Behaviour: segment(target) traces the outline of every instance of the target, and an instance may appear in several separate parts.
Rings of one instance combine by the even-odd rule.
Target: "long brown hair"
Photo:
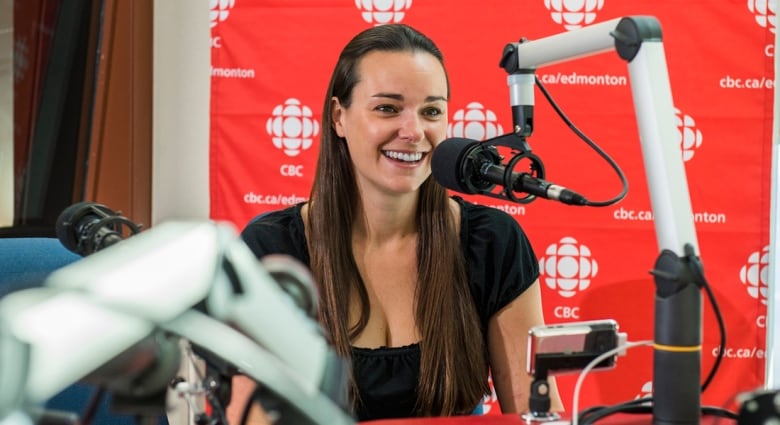
[[[333,96],[345,109],[351,105],[353,88],[359,80],[357,65],[366,54],[373,51],[424,51],[436,57],[443,66],[443,57],[439,49],[429,38],[410,27],[402,24],[388,24],[364,30],[350,41],[340,55],[326,93],[322,118],[324,122],[319,157],[308,209],[308,245],[313,276],[319,286],[320,302],[320,320],[338,353],[348,357],[351,352],[351,341],[360,334],[367,324],[369,313],[368,296],[352,253],[351,231],[359,205],[352,161],[346,145],[330,124]],[[478,316],[468,286],[465,260],[460,247],[459,232],[448,204],[448,193],[430,176],[420,187],[417,211],[419,239],[417,251],[418,282],[415,295],[416,302],[415,319],[421,334],[421,360],[417,411],[418,415],[448,415],[468,413],[488,390],[487,380],[488,370],[486,350]],[[355,290],[360,300],[360,316],[355,326],[348,325],[350,292]]]

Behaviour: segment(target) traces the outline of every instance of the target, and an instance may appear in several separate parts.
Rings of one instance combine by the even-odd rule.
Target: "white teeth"
[[[390,158],[406,162],[415,162],[421,159],[423,154],[421,152],[409,153],[393,151],[383,151],[384,155]]]

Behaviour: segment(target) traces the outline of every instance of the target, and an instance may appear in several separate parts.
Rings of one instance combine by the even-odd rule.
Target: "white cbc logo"
[[[403,19],[407,10],[411,7],[412,0],[355,0],[356,6],[361,12],[363,19],[368,23],[378,25],[401,22]]]
[[[209,0],[210,8],[210,27],[213,28],[220,22],[224,21],[228,18],[230,11],[235,5],[235,0]]]
[[[605,0],[544,0],[545,6],[551,13],[551,18],[558,24],[563,25],[565,29],[569,31],[578,29],[588,25],[594,22],[597,16],[596,12],[603,8]]]
[[[752,14],[753,13],[757,23],[762,27],[767,28],[774,34],[776,30],[776,0],[748,0],[748,8]]]
[[[750,296],[761,301],[762,304],[767,305],[767,298],[769,275],[769,246],[765,246],[761,252],[754,252],[750,254],[746,265],[741,268],[740,273],[740,280],[745,285]]]
[[[307,106],[301,105],[300,101],[291,97],[284,104],[276,106],[266,124],[267,133],[272,136],[272,140],[275,147],[283,150],[285,154],[291,157],[296,156],[304,150],[309,149],[313,143],[313,138],[317,136],[319,132],[319,124],[313,117],[312,110]]]
[[[640,393],[635,396],[635,400],[641,399],[643,398],[652,397],[653,393],[653,385],[652,381],[649,381],[645,383],[641,386]]]
[[[496,115],[493,111],[487,109],[481,104],[477,102],[470,102],[466,108],[455,111],[452,120],[448,125],[447,132],[447,137],[461,137],[476,140],[483,140],[495,137],[503,134],[503,128],[498,122]]]
[[[561,296],[569,298],[581,291],[587,289],[598,270],[598,264],[593,258],[589,248],[572,237],[563,237],[559,242],[549,245],[544,256],[539,260],[541,272],[544,276],[544,281],[549,288],[557,291]]]
[[[677,136],[678,138],[678,143],[682,152],[683,160],[686,162],[693,158],[695,152],[702,144],[702,132],[697,128],[693,118],[687,115],[682,113],[679,109],[675,108],[675,124],[678,130]]]

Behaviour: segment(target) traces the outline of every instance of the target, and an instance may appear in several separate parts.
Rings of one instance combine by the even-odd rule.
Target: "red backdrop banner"
[[[674,104],[678,142],[684,160],[701,257],[707,277],[726,322],[728,337],[725,357],[712,384],[702,395],[703,404],[735,407],[735,395],[763,385],[769,242],[775,14],[767,0],[712,1],[706,0],[493,0],[486,2],[458,0],[211,0],[212,58],[211,143],[210,151],[211,217],[243,227],[253,216],[306,200],[312,183],[323,120],[321,112],[328,81],[340,50],[359,30],[395,21],[412,25],[432,37],[443,50],[452,88],[449,135],[483,140],[508,132],[513,126],[505,71],[498,66],[504,46],[523,38],[533,40],[620,17],[650,14],[660,21]],[[541,199],[524,205],[476,195],[468,199],[508,211],[525,229],[540,260],[546,322],[553,323],[614,318],[632,342],[653,338],[654,283],[649,272],[659,254],[626,64],[614,51],[537,69],[537,76],[569,118],[618,163],[629,179],[629,194],[618,204],[601,208],[572,207]],[[560,120],[537,90],[533,134],[527,142],[543,161],[547,179],[580,192],[591,200],[606,200],[622,189],[615,172]],[[638,347],[621,356],[615,369],[591,374],[585,381],[578,406],[618,403],[652,392],[652,348]],[[702,377],[706,375],[716,359],[719,335],[712,308],[704,297]],[[564,403],[570,409],[576,374],[558,377]],[[485,411],[498,411],[494,397],[485,398]]]

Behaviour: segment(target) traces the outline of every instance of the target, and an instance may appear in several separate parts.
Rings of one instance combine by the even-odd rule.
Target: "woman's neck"
[[[362,197],[356,215],[357,219],[353,227],[353,236],[362,239],[368,243],[379,244],[385,241],[414,234],[417,230],[416,212],[419,197],[417,193],[399,197],[389,197],[385,196],[369,198]]]

